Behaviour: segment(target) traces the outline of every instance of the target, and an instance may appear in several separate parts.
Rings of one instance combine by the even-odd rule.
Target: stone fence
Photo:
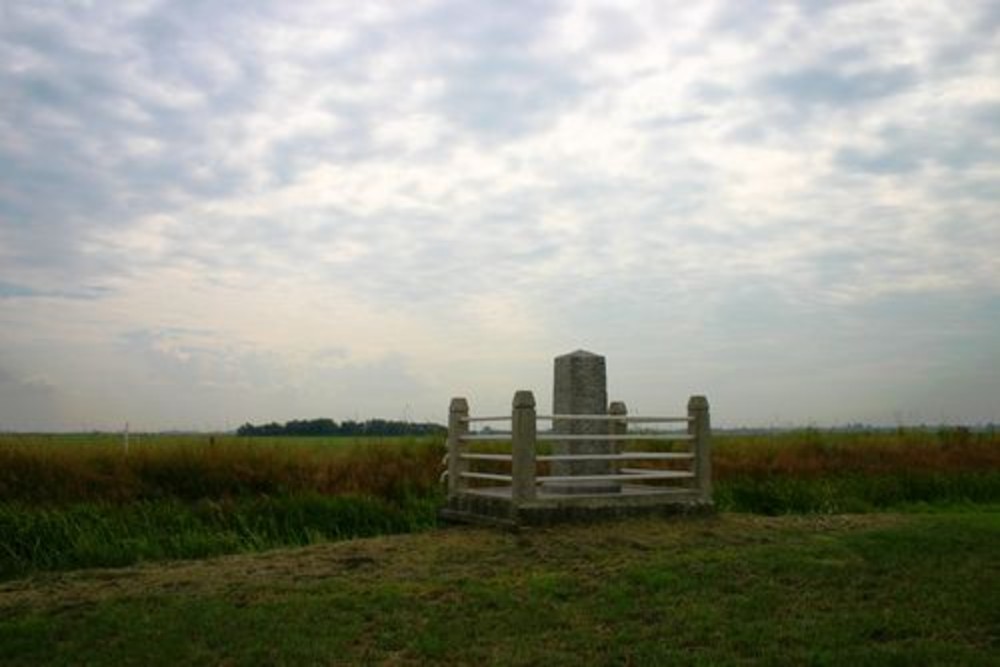
[[[609,404],[605,414],[566,414],[538,415],[532,391],[516,391],[509,416],[473,416],[466,398],[453,398],[449,407],[447,467],[448,500],[441,517],[452,520],[508,524],[541,523],[600,515],[619,516],[651,511],[687,511],[711,508],[711,432],[708,400],[703,396],[691,396],[685,416],[629,416],[625,404],[617,401]],[[652,433],[648,425],[672,425],[681,427]],[[509,430],[493,430],[492,423],[510,424]],[[657,448],[640,448],[643,444],[662,443]],[[539,463],[549,470],[539,475]],[[644,427],[630,432],[630,424]],[[552,428],[539,429],[539,421]]]

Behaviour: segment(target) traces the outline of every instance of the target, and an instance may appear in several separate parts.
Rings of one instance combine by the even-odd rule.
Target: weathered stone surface
[[[604,357],[584,350],[579,350],[555,358],[553,408],[555,415],[607,415],[608,400],[607,396],[606,365]],[[552,447],[555,454],[612,454],[615,450],[611,443],[599,436],[608,435],[608,423],[601,421],[558,420],[553,423],[553,430],[557,433],[577,435],[594,434],[595,440],[556,441]],[[611,461],[552,462],[552,475],[594,475],[613,474],[615,467]],[[615,493],[621,488],[619,483],[604,481],[581,481],[577,482],[551,482],[545,485],[546,491],[568,493]]]

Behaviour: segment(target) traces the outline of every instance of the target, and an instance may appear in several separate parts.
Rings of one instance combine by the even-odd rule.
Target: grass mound
[[[655,664],[708,665],[748,664],[827,665],[995,664],[1000,624],[996,605],[1000,559],[1000,513],[994,510],[971,513],[770,517],[731,515],[695,520],[638,520],[532,530],[517,535],[466,528],[320,545],[299,549],[111,571],[78,572],[0,585],[0,662],[6,665],[83,664],[409,664],[586,665]]]

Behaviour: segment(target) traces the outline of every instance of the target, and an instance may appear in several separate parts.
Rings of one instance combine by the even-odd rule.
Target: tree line
[[[240,426],[235,433],[240,436],[412,436],[435,435],[446,433],[446,427],[432,423],[417,423],[397,420],[371,419],[362,422],[349,420],[340,423],[328,418],[306,420],[294,420],[281,424],[274,422],[257,426],[249,423]]]

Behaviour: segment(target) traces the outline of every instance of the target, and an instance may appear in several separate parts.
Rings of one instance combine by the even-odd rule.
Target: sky
[[[211,429],[298,418],[445,420],[450,396],[467,396],[474,414],[505,412],[516,389],[532,389],[544,411],[551,405],[553,357],[580,348],[607,356],[609,394],[639,415],[681,415],[690,394],[707,394],[715,424],[728,426],[1000,422],[1000,3],[995,1],[593,2],[415,0],[350,2],[0,0],[0,430]]]

